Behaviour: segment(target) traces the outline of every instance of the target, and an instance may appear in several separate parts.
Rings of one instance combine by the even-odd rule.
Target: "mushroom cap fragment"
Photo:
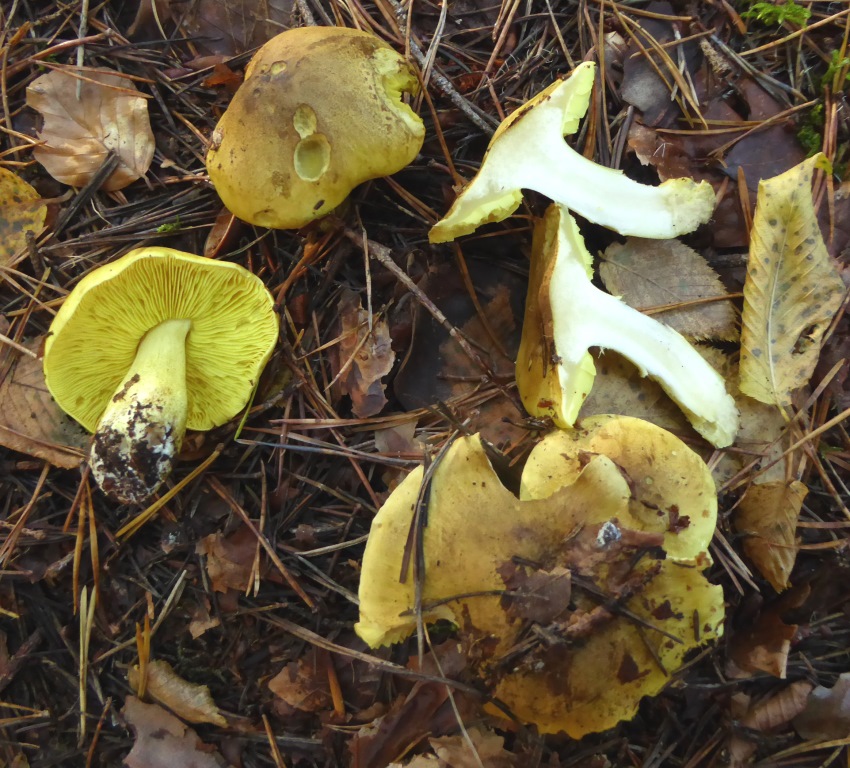
[[[704,461],[675,435],[644,420],[626,416],[599,415],[581,421],[578,429],[553,431],[532,449],[523,472],[520,493],[521,500],[547,498],[559,489],[572,484],[579,476],[588,457],[603,455],[613,461],[627,479],[631,493],[627,511],[619,516],[619,523],[628,529],[664,535],[663,547],[669,557],[688,560],[707,551],[716,527],[717,501],[714,479]],[[601,522],[604,518],[595,515],[588,522]]]
[[[572,648],[554,646],[534,658],[544,666],[541,670],[522,668],[504,676],[493,685],[493,694],[506,703],[521,720],[536,724],[542,733],[563,732],[574,738],[606,730],[635,716],[641,699],[659,693],[681,665],[687,652],[723,635],[724,602],[722,588],[707,581],[697,566],[667,560],[660,563],[660,569],[644,591],[623,604],[626,608],[649,625],[661,629],[671,637],[620,616],[594,629],[593,633]]]
[[[504,610],[499,606],[498,595],[451,601],[451,596],[505,589],[497,568],[516,554],[536,561],[581,519],[598,515],[608,519],[626,511],[629,489],[613,462],[600,456],[589,464],[575,483],[542,500],[521,502],[503,486],[491,465],[477,434],[456,440],[441,460],[430,484],[428,525],[423,529],[426,572],[423,594],[423,619],[427,623],[443,619],[510,642]],[[403,554],[423,476],[422,467],[411,472],[392,494],[373,521],[363,561],[360,589],[360,620],[355,626],[356,633],[372,647],[399,642],[416,630],[416,619],[413,613],[415,584],[412,572],[400,583]]]
[[[656,694],[668,681],[688,651],[722,634],[723,590],[708,583],[700,571],[711,562],[706,551],[716,506],[693,489],[712,482],[708,469],[681,441],[658,427],[625,417],[605,416],[571,436],[555,431],[535,449],[523,476],[521,501],[502,486],[476,436],[460,439],[450,447],[432,474],[423,529],[422,619],[426,623],[442,619],[453,621],[471,650],[470,661],[490,689],[520,720],[535,723],[542,732],[564,731],[573,737],[607,729],[634,715],[643,696]],[[415,583],[411,573],[401,583],[399,577],[424,473],[420,467],[396,489],[375,518],[362,565],[358,634],[372,647],[401,640],[415,631]],[[657,498],[631,475],[645,469],[644,486],[655,485],[687,507],[678,518],[670,510],[651,509]],[[540,610],[540,600],[562,600],[553,611]],[[521,568],[531,572],[532,580],[513,581]],[[529,632],[530,624],[539,625],[542,633]],[[693,525],[684,525],[686,515],[693,515]]]
[[[418,93],[419,81],[403,57],[374,35],[357,30],[334,27],[306,27],[288,30],[270,40],[256,54],[246,69],[246,79],[217,125],[207,157],[208,173],[226,207],[239,218],[257,225],[281,229],[301,227],[335,209],[360,182],[398,172],[416,158],[424,139],[424,124],[402,100],[402,93]]]
[[[93,433],[113,394],[134,361],[140,341],[151,329],[168,320],[181,319],[192,321],[186,340],[186,379],[188,394],[187,428],[206,431],[227,422],[244,407],[278,339],[278,319],[271,296],[260,279],[239,265],[205,258],[162,247],[139,248],[83,277],[54,317],[45,345],[44,369],[47,386],[61,408]]]
[[[575,131],[588,106],[594,78],[595,64],[586,61],[575,69],[567,79],[556,81],[510,115],[494,134],[477,174],[459,195],[446,216],[431,229],[428,237],[433,243],[446,242],[472,232],[482,224],[504,220],[520,205],[523,189],[533,189],[590,220],[624,234],[658,238],[673,237],[693,230],[710,218],[714,208],[714,194],[710,184],[686,178],[668,180],[656,187],[637,183],[618,170],[598,165],[571,149],[562,138]]]

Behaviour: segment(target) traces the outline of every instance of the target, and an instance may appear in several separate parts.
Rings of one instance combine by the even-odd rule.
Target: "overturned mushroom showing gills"
[[[553,203],[535,229],[526,310],[516,370],[518,388],[525,407],[533,416],[550,416],[559,427],[572,426],[595,378],[595,368],[588,350],[591,346],[614,350],[633,362],[642,374],[654,378],[683,411],[695,429],[718,448],[730,445],[737,431],[738,415],[734,399],[727,393],[723,379],[685,338],[666,326],[592,285],[592,260],[574,219],[561,207]]]
[[[94,434],[89,461],[94,478],[109,496],[126,503],[143,503],[169,475],[186,429],[209,430],[230,420],[245,406],[277,340],[278,322],[271,296],[260,279],[237,264],[217,261],[165,248],[151,247],[136,250],[84,277],[67,298],[53,321],[45,345],[44,369],[47,385],[60,407]]]
[[[655,238],[669,238],[692,231],[710,218],[714,207],[714,194],[710,184],[686,178],[668,180],[656,187],[641,184],[626,177],[621,171],[601,166],[582,156],[567,145],[562,137],[576,132],[580,120],[587,110],[594,79],[594,63],[586,62],[575,69],[568,79],[556,81],[510,115],[494,134],[478,173],[460,194],[445,217],[432,228],[428,236],[433,243],[445,242],[470,233],[485,223],[501,221],[514,212],[522,200],[522,188],[535,190],[592,221],[627,235]]]
[[[716,497],[709,467],[678,438],[654,425],[628,417],[599,416],[581,430],[552,432],[533,450],[523,474],[519,500],[500,483],[477,436],[459,439],[451,446],[432,475],[422,536],[422,619],[426,624],[442,619],[455,624],[473,669],[488,689],[520,719],[547,733],[563,731],[575,738],[610,728],[634,715],[642,697],[658,693],[681,665],[688,651],[723,635],[723,593],[701,573],[711,562],[706,549],[716,525]],[[416,584],[413,574],[401,571],[424,471],[419,467],[392,494],[373,521],[361,572],[359,636],[373,647],[402,640],[416,630]]]
[[[396,173],[416,158],[424,139],[424,126],[420,118],[402,101],[403,93],[417,94],[420,81],[401,55],[373,34],[340,27],[304,27],[285,31],[265,44],[248,64],[245,80],[216,127],[207,157],[208,173],[226,207],[239,218],[256,225],[280,229],[297,228],[323,216],[342,203],[355,186],[367,180]]]

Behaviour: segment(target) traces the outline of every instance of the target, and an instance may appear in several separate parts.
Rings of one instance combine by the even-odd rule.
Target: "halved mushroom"
[[[429,238],[433,243],[445,242],[472,232],[484,223],[501,221],[515,211],[522,199],[522,188],[535,190],[592,221],[624,234],[655,238],[670,238],[693,230],[710,218],[714,208],[714,194],[710,184],[686,178],[669,180],[656,187],[637,183],[619,171],[596,164],[570,148],[562,139],[575,131],[588,106],[594,78],[594,63],[586,62],[575,69],[569,78],[555,82],[510,115],[500,126],[492,138],[478,173],[460,194],[445,217],[430,230]]]
[[[446,619],[456,624],[472,666],[493,693],[523,721],[534,723],[544,732],[565,731],[573,737],[604,730],[634,715],[642,696],[658,693],[682,662],[686,652],[722,634],[723,594],[701,572],[711,562],[706,549],[717,517],[713,483],[708,467],[676,437],[653,425],[624,417],[606,416],[574,434],[554,432],[537,445],[523,474],[521,501],[501,485],[476,435],[455,441],[433,473],[422,531],[423,574],[421,589],[423,622]],[[416,589],[413,575],[401,571],[423,474],[420,467],[397,488],[375,517],[363,561],[360,589],[360,621],[354,629],[372,647],[402,640],[415,630]]]
[[[407,166],[418,154],[424,139],[424,126],[420,118],[401,100],[404,93],[417,94],[420,82],[406,61],[386,43],[368,32],[336,27],[305,27],[288,30],[270,40],[258,51],[246,69],[246,77],[214,131],[207,159],[208,173],[226,207],[239,218],[256,225],[280,229],[297,228],[323,216],[341,204],[356,185],[371,179],[392,174]]]
[[[595,378],[595,367],[587,349],[594,346],[615,351],[632,361],[642,374],[654,378],[683,411],[695,429],[718,448],[731,444],[738,429],[738,414],[734,399],[727,393],[724,380],[681,334],[592,285],[592,260],[574,219],[560,206],[553,203],[535,229],[525,316],[516,369],[518,388],[525,407],[534,416],[550,416],[559,427],[572,426]]]
[[[94,478],[107,494],[125,503],[140,503],[153,494],[169,473],[186,429],[209,430],[230,420],[245,406],[278,338],[278,321],[272,297],[260,279],[237,264],[217,261],[165,248],[140,248],[82,278],[54,317],[45,345],[44,369],[47,386],[61,408],[95,434],[89,460]]]

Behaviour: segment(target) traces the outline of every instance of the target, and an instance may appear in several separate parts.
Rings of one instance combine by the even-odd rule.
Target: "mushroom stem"
[[[179,451],[186,428],[188,405],[186,382],[186,338],[192,324],[189,319],[171,319],[163,322],[148,331],[140,343],[133,363],[117,388],[98,424],[91,447],[89,461],[94,478],[107,495],[124,503],[141,503],[154,493],[170,472],[174,459]]]
[[[553,205],[546,213],[547,240],[532,257],[538,259],[554,259],[549,280],[532,299],[548,304],[547,313],[551,318],[551,336],[561,397],[560,407],[555,412],[559,426],[571,426],[592,384],[595,370],[587,349],[595,347],[617,351],[636,365],[641,373],[655,379],[684,412],[696,430],[718,448],[731,444],[737,430],[738,415],[734,400],[727,392],[722,378],[687,340],[671,328],[643,314],[594,286],[588,273],[591,259],[574,219],[563,209]],[[520,392],[524,403],[531,413],[538,413],[539,392],[536,387],[524,387],[520,380]],[[519,366],[539,364],[521,346]],[[518,378],[526,372],[520,366]]]

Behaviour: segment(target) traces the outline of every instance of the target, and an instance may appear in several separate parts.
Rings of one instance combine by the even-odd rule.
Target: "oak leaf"
[[[809,380],[817,362],[824,332],[841,303],[845,288],[824,244],[815,214],[811,191],[812,172],[823,157],[820,153],[778,176],[760,182],[756,210],[753,223],[747,274],[744,290],[740,368],[740,387],[742,392],[760,401],[784,406],[791,404],[791,393]]]
[[[151,163],[155,147],[146,101],[130,80],[113,71],[85,69],[73,74],[60,70],[52,71],[36,79],[27,87],[27,105],[42,114],[44,122],[38,137],[42,143],[32,153],[54,179],[71,186],[80,187],[88,183],[113,152],[119,157],[119,165],[101,186],[104,191],[120,190],[145,175]]]

